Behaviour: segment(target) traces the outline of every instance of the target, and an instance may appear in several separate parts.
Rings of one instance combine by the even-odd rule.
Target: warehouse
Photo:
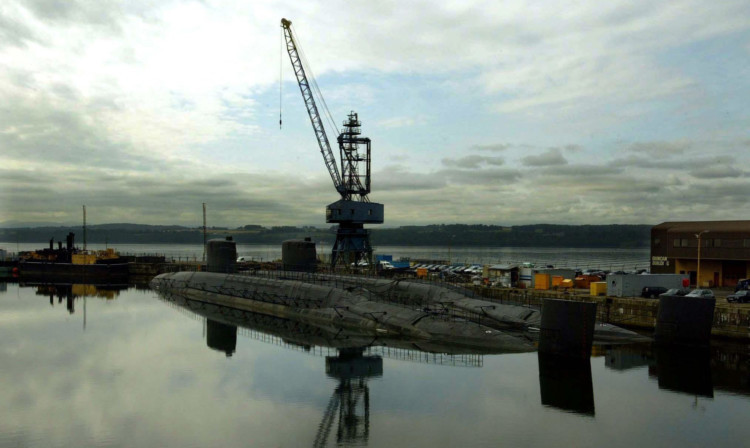
[[[750,277],[750,221],[695,221],[693,222],[664,222],[653,227],[651,231],[651,246],[650,269],[651,273],[665,274],[689,274],[691,285],[702,287],[734,287],[739,280]]]

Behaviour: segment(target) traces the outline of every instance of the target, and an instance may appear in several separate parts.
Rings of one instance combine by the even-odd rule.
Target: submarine
[[[448,308],[439,309],[394,304],[365,293],[322,284],[314,284],[291,279],[208,272],[177,272],[158,275],[150,282],[151,288],[164,295],[175,295],[195,301],[282,318],[314,326],[332,328],[336,331],[355,331],[360,335],[372,337],[404,338],[416,341],[439,343],[449,343],[453,345],[479,348],[504,353],[535,351],[534,339],[523,332],[510,333],[474,321]]]
[[[342,275],[316,274],[310,268],[306,272],[290,270],[236,273],[236,247],[231,237],[224,240],[209,240],[207,247],[207,272],[182,271],[158,275],[151,282],[151,287],[162,295],[178,296],[190,300],[285,319],[335,332],[355,332],[363,337],[404,339],[425,344],[446,344],[505,353],[537,351],[541,339],[547,341],[570,335],[575,339],[582,339],[589,353],[591,343],[604,344],[640,342],[651,339],[637,333],[609,324],[595,323],[590,313],[591,323],[578,328],[564,311],[546,315],[560,328],[552,339],[544,337],[545,327],[541,310],[527,306],[497,303],[477,296],[471,291],[457,287],[431,284],[409,279],[384,279]],[[314,267],[314,251],[305,251],[307,267]]]

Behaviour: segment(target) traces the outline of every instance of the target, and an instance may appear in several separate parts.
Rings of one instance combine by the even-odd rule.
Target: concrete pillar
[[[569,358],[588,359],[591,355],[594,327],[596,319],[596,302],[582,302],[544,298],[542,302],[542,309],[539,348],[540,353],[555,355]]]
[[[712,299],[696,297],[662,296],[659,300],[659,305],[655,336],[656,342],[660,344],[675,344],[701,346],[708,346],[710,338],[716,300]]]
[[[236,273],[236,259],[237,257],[236,244],[230,236],[225,239],[212,239],[207,242],[207,272],[232,273]]]

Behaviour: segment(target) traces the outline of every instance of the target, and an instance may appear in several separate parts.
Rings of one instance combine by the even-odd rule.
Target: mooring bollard
[[[539,345],[539,352],[568,358],[589,359],[593,340],[594,327],[596,319],[596,302],[582,302],[545,298],[542,302],[541,323]]]
[[[709,345],[715,306],[716,302],[715,298],[688,297],[678,296],[660,296],[655,336],[656,342],[660,344],[675,344],[701,346]]]
[[[237,255],[236,248],[236,244],[230,236],[225,239],[212,239],[207,242],[207,272],[232,273],[236,273],[236,261]]]

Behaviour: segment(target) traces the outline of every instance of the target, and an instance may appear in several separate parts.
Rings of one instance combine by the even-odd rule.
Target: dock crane
[[[372,249],[368,230],[364,228],[364,224],[382,224],[384,220],[384,204],[372,202],[367,198],[371,190],[371,142],[369,138],[361,136],[361,123],[356,112],[352,111],[343,123],[343,128],[336,137],[339,148],[340,171],[333,152],[314,97],[314,89],[321,96],[314,80],[311,88],[298,48],[297,41],[291,27],[291,21],[282,18],[281,23],[290,60],[323,158],[335,188],[341,199],[326,206],[326,222],[338,224],[335,242],[332,249],[331,260],[331,268],[335,270],[337,263],[351,263],[358,265],[363,262],[372,265]],[[359,174],[362,167],[365,171],[364,175]]]

